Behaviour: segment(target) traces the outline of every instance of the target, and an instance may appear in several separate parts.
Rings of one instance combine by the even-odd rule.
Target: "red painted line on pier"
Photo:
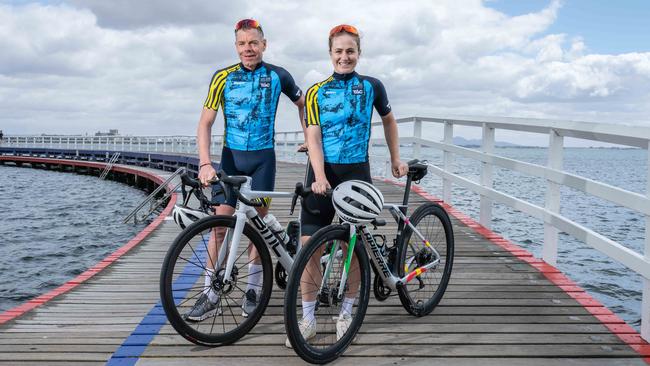
[[[558,286],[567,294],[574,299],[605,326],[609,330],[639,354],[647,364],[650,364],[650,343],[642,339],[639,333],[600,302],[571,280],[555,267],[535,257],[525,249],[511,242],[507,239],[485,227],[463,213],[417,186],[413,185],[410,189],[426,199],[439,204],[444,207],[447,212],[461,222],[496,245],[506,250],[519,259],[531,265],[544,275],[550,282]],[[404,186],[406,184],[389,179],[376,177],[374,179],[398,186]]]
[[[161,224],[165,217],[171,213],[176,201],[176,193],[172,193],[169,202],[161,214],[156,217],[151,223],[125,244],[96,264],[74,278],[68,281],[62,285],[25,303],[8,310],[0,314],[0,325],[18,317],[46,303],[56,297],[68,292],[91,278],[116,261],[130,250],[138,245],[157,227]],[[103,169],[106,164],[92,162],[68,160],[24,157],[8,156],[0,156],[0,160],[7,161],[15,161],[27,163],[58,164],[62,165],[90,167]],[[112,170],[136,175],[140,177],[146,178],[160,184],[164,183],[164,179],[154,174],[122,166],[113,166]]]

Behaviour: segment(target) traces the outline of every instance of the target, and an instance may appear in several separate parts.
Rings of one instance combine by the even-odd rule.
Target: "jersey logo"
[[[270,88],[271,86],[271,77],[269,76],[262,76],[261,78],[260,76],[260,81],[259,86],[262,88]]]
[[[364,88],[362,84],[352,85],[352,94],[355,95],[364,95]]]
[[[245,75],[243,75],[240,73],[234,73],[232,74],[231,75],[231,81],[233,82],[240,83],[248,81]]]

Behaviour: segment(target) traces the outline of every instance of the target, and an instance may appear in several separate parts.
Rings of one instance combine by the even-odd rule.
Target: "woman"
[[[373,107],[377,110],[383,122],[384,132],[391,158],[392,175],[399,178],[407,173],[409,167],[399,159],[399,148],[397,124],[393,115],[383,84],[377,79],[356,73],[355,69],[361,53],[359,33],[355,27],[343,24],[332,28],[329,35],[329,53],[334,69],[332,76],[310,87],[306,94],[307,124],[306,133],[311,165],[308,175],[307,182],[315,193],[322,194],[329,188],[334,188],[342,182],[355,179],[372,183],[368,155]],[[330,199],[322,197],[310,198],[309,206],[320,209],[320,216],[313,215],[303,209],[301,214],[302,234],[303,244],[319,229],[330,224],[335,212]],[[301,281],[301,288],[303,295],[303,318],[299,324],[303,338],[307,340],[315,336],[316,330],[314,311],[316,303],[315,292],[307,283],[312,281]],[[357,291],[349,290],[344,298],[337,324],[337,338],[341,337],[350,325],[352,309]],[[359,282],[359,274],[353,259],[349,280],[351,289],[357,288],[353,284]],[[319,273],[317,258],[307,266],[313,269],[304,273]],[[288,339],[286,345],[290,347]]]

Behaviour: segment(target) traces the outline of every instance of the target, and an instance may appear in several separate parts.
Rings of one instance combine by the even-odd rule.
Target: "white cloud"
[[[116,128],[131,134],[194,134],[201,106],[212,72],[237,61],[231,27],[241,17],[255,17],[262,22],[269,44],[264,60],[287,68],[303,89],[332,73],[327,50],[327,33],[333,25],[346,22],[356,25],[362,31],[362,57],[357,71],[377,77],[385,83],[396,116],[449,114],[517,116],[618,122],[645,121],[650,111],[650,54],[592,55],[579,35],[546,34],[562,8],[556,0],[541,11],[513,18],[487,7],[480,0],[452,1],[361,1],[352,3],[336,0],[305,3],[294,0],[263,3],[232,2],[226,6],[194,1],[181,3],[80,1],[74,0],[61,5],[0,6],[0,112],[0,128],[9,133],[60,133],[91,132]],[[278,131],[297,128],[294,106],[285,100],[278,109]]]

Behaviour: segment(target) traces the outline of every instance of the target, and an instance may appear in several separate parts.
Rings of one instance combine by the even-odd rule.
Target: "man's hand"
[[[307,152],[308,150],[308,146],[306,142],[300,145],[299,146],[297,150],[297,152]]]
[[[391,163],[392,167],[392,175],[396,178],[402,177],[408,173],[408,165],[405,163],[401,161],[397,160],[398,161],[394,161]]]
[[[212,181],[216,175],[216,171],[215,170],[210,163],[202,166],[199,170],[199,174],[198,176],[201,183],[204,187],[208,186],[210,181]]]

